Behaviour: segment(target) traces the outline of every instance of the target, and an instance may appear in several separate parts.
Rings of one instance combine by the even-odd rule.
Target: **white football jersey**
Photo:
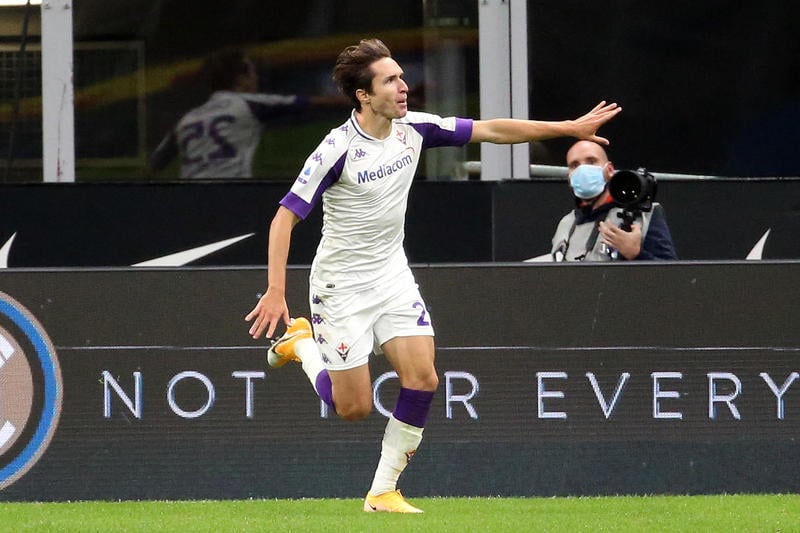
[[[405,217],[408,195],[422,150],[439,146],[461,146],[468,142],[472,133],[472,120],[453,117],[444,118],[426,113],[408,112],[404,118],[394,120],[391,133],[386,139],[377,139],[364,132],[358,123],[354,111],[349,120],[329,133],[306,162],[290,191],[280,203],[303,219],[322,198],[323,211],[322,235],[312,267],[312,281],[341,288],[356,286],[369,287],[382,278],[396,276],[408,266],[403,246]]]
[[[237,93],[233,91],[217,91],[202,105],[191,110],[180,119],[173,131],[162,142],[151,157],[151,167],[162,168],[177,154],[181,157],[181,178],[252,178],[252,163],[254,154],[259,143],[262,126],[270,118],[305,108],[309,99],[291,95]]]

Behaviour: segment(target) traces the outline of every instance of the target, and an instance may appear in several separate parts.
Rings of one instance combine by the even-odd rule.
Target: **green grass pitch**
[[[361,510],[362,500],[350,499],[100,502],[34,503],[0,503],[0,531],[73,532],[221,532],[258,531],[281,532],[426,532],[596,532],[600,531],[663,532],[701,531],[706,532],[800,532],[800,495],[720,495],[716,496],[637,496],[569,498],[408,498],[426,512],[420,516],[380,513],[365,513]]]

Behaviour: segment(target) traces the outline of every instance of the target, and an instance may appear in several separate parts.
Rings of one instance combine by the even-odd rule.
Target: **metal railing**
[[[565,166],[530,164],[530,178],[566,178],[568,174],[568,168]],[[651,172],[656,179],[665,181],[674,180],[713,180],[720,179],[720,176],[685,174],[675,173]],[[465,176],[479,176],[481,172],[481,161],[466,161],[462,163],[462,170]]]

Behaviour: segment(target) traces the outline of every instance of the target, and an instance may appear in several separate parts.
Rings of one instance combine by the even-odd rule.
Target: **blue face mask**
[[[570,184],[576,197],[585,200],[594,198],[598,196],[604,191],[606,184],[604,173],[604,167],[594,165],[582,164],[574,169],[570,175]]]

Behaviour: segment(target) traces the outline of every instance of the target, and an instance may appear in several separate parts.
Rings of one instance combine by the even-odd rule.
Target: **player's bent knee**
[[[435,372],[431,372],[423,375],[419,375],[409,379],[401,380],[403,387],[415,390],[430,391],[434,391],[438,389],[439,379]]]
[[[372,410],[372,405],[371,401],[368,403],[354,403],[342,405],[336,405],[336,411],[338,416],[343,419],[349,421],[355,421],[363,419],[369,416]]]

